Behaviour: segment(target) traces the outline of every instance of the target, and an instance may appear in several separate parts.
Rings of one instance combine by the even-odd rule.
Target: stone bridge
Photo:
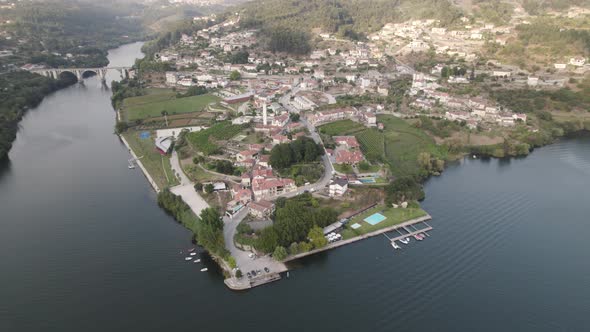
[[[50,77],[57,80],[62,73],[70,73],[76,76],[78,82],[82,82],[85,73],[93,73],[97,75],[103,82],[106,80],[106,75],[108,70],[116,70],[121,74],[121,78],[129,78],[133,73],[130,67],[101,67],[99,68],[59,68],[37,69],[31,70],[31,72],[36,73],[43,76]]]

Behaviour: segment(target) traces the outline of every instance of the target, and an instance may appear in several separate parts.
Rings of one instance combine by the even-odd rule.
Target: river
[[[287,279],[243,293],[229,292],[209,261],[210,272],[200,273],[200,264],[185,263],[179,252],[190,246],[190,234],[158,208],[154,192],[139,170],[127,170],[128,151],[113,133],[115,115],[109,101],[110,91],[101,87],[97,78],[88,78],[83,85],[76,85],[52,94],[25,116],[7,163],[0,168],[0,331],[258,331],[582,331],[590,325],[590,261],[588,257],[590,230],[588,189],[590,185],[590,139],[566,140],[535,151],[527,158],[507,160],[464,160],[427,182],[424,208],[434,217],[432,237],[394,252],[384,238],[377,237],[302,260]],[[140,55],[140,43],[122,46],[108,53],[112,65],[129,65]]]

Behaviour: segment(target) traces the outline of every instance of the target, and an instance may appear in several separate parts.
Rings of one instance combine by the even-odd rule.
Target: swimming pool
[[[375,178],[363,178],[359,179],[360,182],[363,183],[376,183]]]
[[[375,225],[381,222],[386,219],[386,217],[379,213],[376,213],[364,219],[364,221],[372,225]]]

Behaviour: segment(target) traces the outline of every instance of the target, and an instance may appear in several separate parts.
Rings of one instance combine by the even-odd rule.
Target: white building
[[[348,181],[345,179],[337,179],[332,181],[329,186],[329,196],[332,197],[336,197],[343,196],[346,192],[348,188]]]

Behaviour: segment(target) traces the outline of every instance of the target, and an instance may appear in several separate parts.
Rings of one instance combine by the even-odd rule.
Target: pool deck
[[[418,218],[412,219],[402,223],[394,225],[348,239],[331,243],[322,248],[299,254],[287,257],[283,262],[284,263],[329,250],[353,243],[361,240],[399,229],[403,229],[408,233],[403,235],[400,231],[400,236],[389,239],[393,241],[412,236],[416,234],[432,230],[433,228],[426,223],[427,227],[417,230],[411,230],[409,227],[416,224],[425,222],[433,218],[428,214]]]

